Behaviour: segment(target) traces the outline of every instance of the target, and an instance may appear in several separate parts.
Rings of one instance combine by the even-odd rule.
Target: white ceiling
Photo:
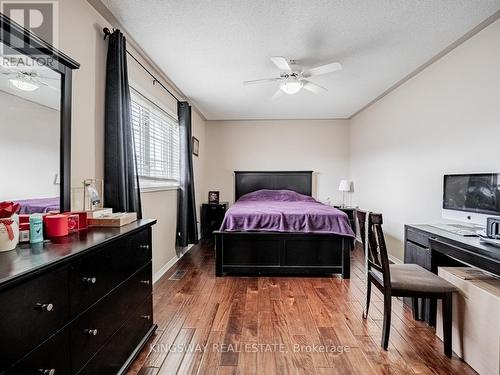
[[[267,0],[214,0],[210,1],[184,0],[102,0],[124,27],[168,76],[192,101],[208,120],[243,119],[342,118],[347,118],[500,9],[500,0],[291,0],[287,1]],[[328,88],[328,93],[317,95],[304,90],[295,95],[287,95],[275,100],[270,100],[278,85],[274,83],[257,86],[243,86],[241,81],[279,76],[279,72],[268,58],[276,55],[294,59],[307,67],[334,61],[342,62],[344,69],[328,76],[316,77],[310,80]]]
[[[39,65],[30,58],[25,56],[21,58],[8,59],[4,60],[4,56],[0,55],[0,91],[59,111],[61,98],[61,75],[57,72],[50,69],[43,65]],[[17,72],[28,73],[35,73],[39,82],[43,82],[47,85],[40,84],[38,89],[31,91],[23,91],[12,86],[9,82],[9,78],[16,78]],[[18,62],[18,64],[8,64],[9,61]]]

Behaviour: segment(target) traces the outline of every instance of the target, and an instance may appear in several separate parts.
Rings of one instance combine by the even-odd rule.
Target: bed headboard
[[[235,171],[235,201],[239,199],[242,195],[261,189],[284,190],[291,190],[305,195],[312,196],[312,175],[313,171]]]

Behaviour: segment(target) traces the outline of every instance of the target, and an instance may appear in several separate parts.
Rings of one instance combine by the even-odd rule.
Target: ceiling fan
[[[308,80],[311,77],[332,73],[342,69],[342,65],[338,62],[335,62],[308,69],[299,69],[295,61],[291,60],[289,61],[283,57],[276,56],[278,57],[271,57],[271,61],[280,69],[280,77],[274,78],[262,79],[246,81],[243,82],[244,85],[256,84],[274,82],[279,82],[280,86],[277,92],[273,95],[273,99],[281,96],[285,93],[290,95],[298,93],[303,88],[317,94],[328,91],[327,89]]]
[[[12,77],[9,79],[9,83],[15,88],[24,91],[33,91],[37,90],[41,86],[45,86],[52,89],[57,91],[58,89],[48,84],[43,80],[51,80],[52,78],[40,76],[36,71],[21,71],[14,69],[4,71],[0,71],[1,74]]]

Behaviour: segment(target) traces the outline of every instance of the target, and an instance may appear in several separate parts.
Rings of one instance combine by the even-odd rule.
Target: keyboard
[[[472,227],[467,226],[458,224],[433,224],[434,227],[453,233],[460,236],[467,237],[478,237],[479,235],[476,230]],[[476,228],[478,230],[482,228]]]

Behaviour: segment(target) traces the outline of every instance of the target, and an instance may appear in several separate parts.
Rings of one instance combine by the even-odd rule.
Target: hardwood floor
[[[455,356],[451,360],[445,357],[442,343],[425,323],[413,320],[409,309],[398,300],[393,299],[393,315],[389,349],[386,353],[380,346],[383,308],[382,297],[378,290],[372,292],[372,302],[368,319],[362,320],[362,304],[364,300],[363,264],[361,249],[355,250],[352,256],[351,280],[345,280],[335,277],[215,277],[213,247],[206,243],[193,247],[154,287],[154,308],[155,320],[159,327],[157,333],[135,361],[128,374],[154,375],[165,374],[318,374],[476,374],[471,368]],[[169,280],[170,275],[179,270],[188,271],[180,281]]]

